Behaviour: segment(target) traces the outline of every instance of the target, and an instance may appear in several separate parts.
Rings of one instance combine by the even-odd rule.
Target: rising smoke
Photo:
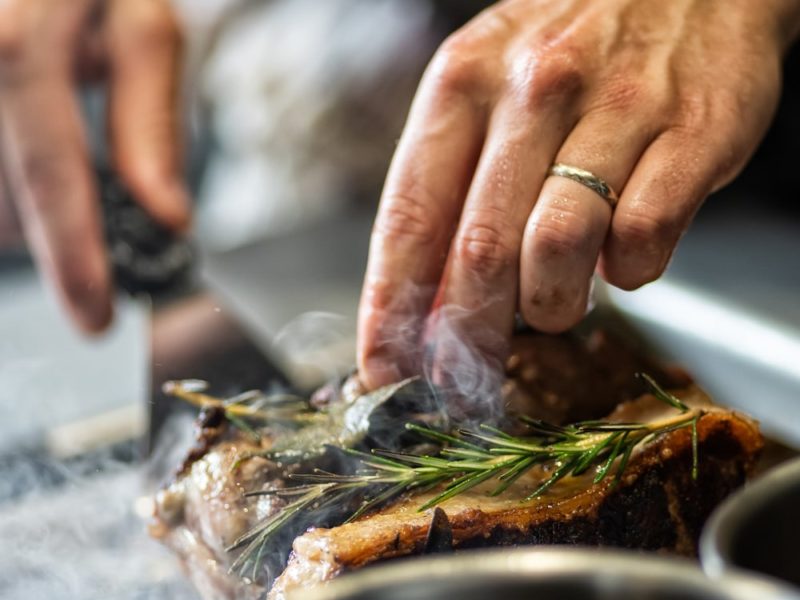
[[[141,513],[147,510],[147,494],[153,491],[156,464],[177,464],[179,454],[185,452],[192,426],[184,417],[167,425],[164,446],[156,453],[157,459],[147,464],[134,464],[111,451],[104,451],[66,463],[47,457],[18,455],[15,466],[3,470],[4,479],[19,484],[12,498],[10,485],[3,488],[8,497],[0,498],[0,598],[11,600],[196,600],[197,596],[184,579],[176,560],[148,536]]]

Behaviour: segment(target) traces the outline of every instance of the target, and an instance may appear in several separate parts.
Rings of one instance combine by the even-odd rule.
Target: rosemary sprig
[[[246,433],[258,436],[258,429],[269,424],[280,424],[296,426],[304,426],[319,421],[323,415],[311,410],[306,400],[298,396],[287,394],[266,395],[258,391],[249,391],[230,398],[224,399],[205,393],[208,386],[206,381],[191,379],[190,380],[168,381],[163,384],[162,388],[165,393],[185,401],[200,408],[218,407],[223,409],[227,420]]]
[[[697,423],[704,413],[699,409],[691,409],[679,399],[665,391],[650,376],[642,375],[654,396],[677,411],[675,415],[653,423],[620,423],[600,421],[585,421],[562,427],[524,417],[520,420],[528,426],[529,436],[513,436],[485,424],[476,430],[461,430],[452,434],[414,424],[407,424],[406,428],[441,446],[437,455],[417,455],[376,449],[367,454],[354,449],[343,449],[358,462],[360,468],[353,474],[339,474],[317,470],[311,473],[290,475],[300,486],[251,494],[272,494],[293,499],[282,509],[257,525],[229,547],[229,552],[244,548],[230,569],[242,573],[251,568],[255,577],[263,549],[273,535],[302,515],[307,522],[320,522],[326,508],[334,504],[341,507],[359,501],[345,522],[349,522],[365,513],[407,492],[444,486],[442,490],[420,506],[420,511],[434,507],[485,482],[494,481],[495,485],[488,493],[493,496],[500,495],[522,476],[538,465],[549,476],[521,501],[526,502],[544,494],[556,483],[568,476],[578,476],[594,468],[593,484],[599,484],[613,472],[612,488],[619,483],[635,448],[671,431],[688,427],[691,433],[692,459],[692,477],[697,478],[698,452]]]

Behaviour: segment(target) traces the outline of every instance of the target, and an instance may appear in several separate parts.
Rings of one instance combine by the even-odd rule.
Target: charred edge
[[[493,546],[542,545],[564,544],[571,545],[608,546],[653,550],[674,548],[676,541],[676,532],[670,517],[667,497],[661,472],[657,469],[643,474],[632,487],[613,493],[599,508],[595,515],[580,515],[564,519],[548,519],[528,529],[522,529],[512,526],[498,525],[486,536],[476,537],[459,544],[457,550]]]
[[[747,452],[731,433],[727,424],[711,434],[703,443],[699,477],[694,481],[686,464],[691,452],[682,452],[661,465],[651,467],[637,478],[616,490],[603,501],[594,515],[580,515],[567,519],[549,519],[527,529],[500,524],[488,533],[462,542],[456,546],[456,550],[486,547],[549,544],[564,544],[618,547],[651,551],[662,550],[696,556],[698,539],[704,523],[717,505],[745,482],[749,462],[743,459]],[[670,508],[670,495],[668,490],[679,490],[677,516]],[[678,530],[684,530],[692,542],[689,548],[679,540]]]
[[[730,423],[724,423],[704,440],[701,449],[698,478],[693,480],[690,473],[679,469],[672,474],[678,491],[678,504],[680,517],[689,535],[694,543],[694,554],[697,554],[697,542],[704,524],[712,511],[718,505],[729,495],[744,484],[757,459],[757,453],[748,461],[742,460],[743,448],[735,438]]]
[[[698,538],[705,521],[720,502],[744,483],[759,457],[745,441],[735,437],[735,427],[723,422],[703,440],[697,481],[691,477],[691,448],[687,447],[660,463],[646,465],[638,476],[623,479],[623,483],[593,510],[570,517],[548,519],[529,527],[521,527],[512,523],[498,525],[488,532],[480,531],[472,537],[451,544],[453,551],[502,546],[522,546],[548,544],[619,547],[647,551],[662,551],[696,557]],[[337,575],[395,560],[402,557],[380,553],[375,560],[346,565],[339,560]],[[457,529],[480,529],[481,511],[476,509],[458,515]],[[419,544],[411,554],[426,553],[429,543],[427,539],[424,544]],[[453,526],[452,516],[445,515],[449,528]],[[433,516],[428,535],[434,529]],[[676,498],[675,490],[680,490]]]

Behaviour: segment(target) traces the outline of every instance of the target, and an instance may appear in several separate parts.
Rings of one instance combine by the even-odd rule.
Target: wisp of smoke
[[[295,386],[304,389],[315,387],[326,381],[337,380],[345,373],[351,369],[354,360],[355,340],[352,320],[341,315],[323,311],[311,311],[299,315],[284,326],[273,339],[272,347],[273,353]]]
[[[507,342],[500,333],[474,320],[475,312],[456,305],[443,305],[436,310],[430,318],[425,336],[427,347],[425,364],[425,377],[439,389],[447,404],[443,408],[453,420],[466,424],[476,421],[496,424],[503,415],[502,385],[505,375],[503,359]]]
[[[15,495],[0,499],[0,598],[34,600],[99,600],[103,599],[194,600],[197,596],[184,580],[176,560],[156,542],[148,537],[143,520],[137,513],[137,506],[152,489],[150,464],[136,464],[118,459],[110,450],[64,464],[54,459],[19,456],[13,468],[4,469],[4,478],[24,482],[24,490],[15,490]],[[186,418],[167,424],[163,438],[165,443],[157,454],[163,464],[177,464],[177,452],[185,452],[191,427]],[[55,472],[59,481],[54,485]]]

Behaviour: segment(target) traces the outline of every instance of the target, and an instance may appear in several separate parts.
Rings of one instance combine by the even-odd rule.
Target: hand
[[[768,127],[779,95],[782,54],[797,31],[799,4],[790,0],[710,2],[699,0],[506,0],[485,11],[443,44],[424,75],[387,178],[374,228],[359,314],[358,363],[363,382],[371,389],[420,368],[421,336],[428,316],[435,306],[447,306],[455,339],[491,358],[503,359],[517,310],[530,325],[545,332],[559,332],[576,324],[584,315],[595,269],[610,283],[629,291],[661,276],[677,242],[705,197],[731,180],[742,168]],[[621,196],[615,211],[598,194],[569,179],[547,176],[548,167],[557,162],[577,166],[605,179]],[[458,349],[438,338],[435,362],[447,361]]]
[[[110,322],[112,291],[100,224],[100,215],[87,143],[74,87],[78,80],[108,79],[108,132],[116,169],[146,210],[159,222],[178,231],[187,226],[189,203],[180,175],[177,106],[180,47],[179,29],[166,0],[6,0],[0,3],[0,136],[3,164],[29,245],[40,267],[49,276],[76,322],[86,331],[100,331]]]

